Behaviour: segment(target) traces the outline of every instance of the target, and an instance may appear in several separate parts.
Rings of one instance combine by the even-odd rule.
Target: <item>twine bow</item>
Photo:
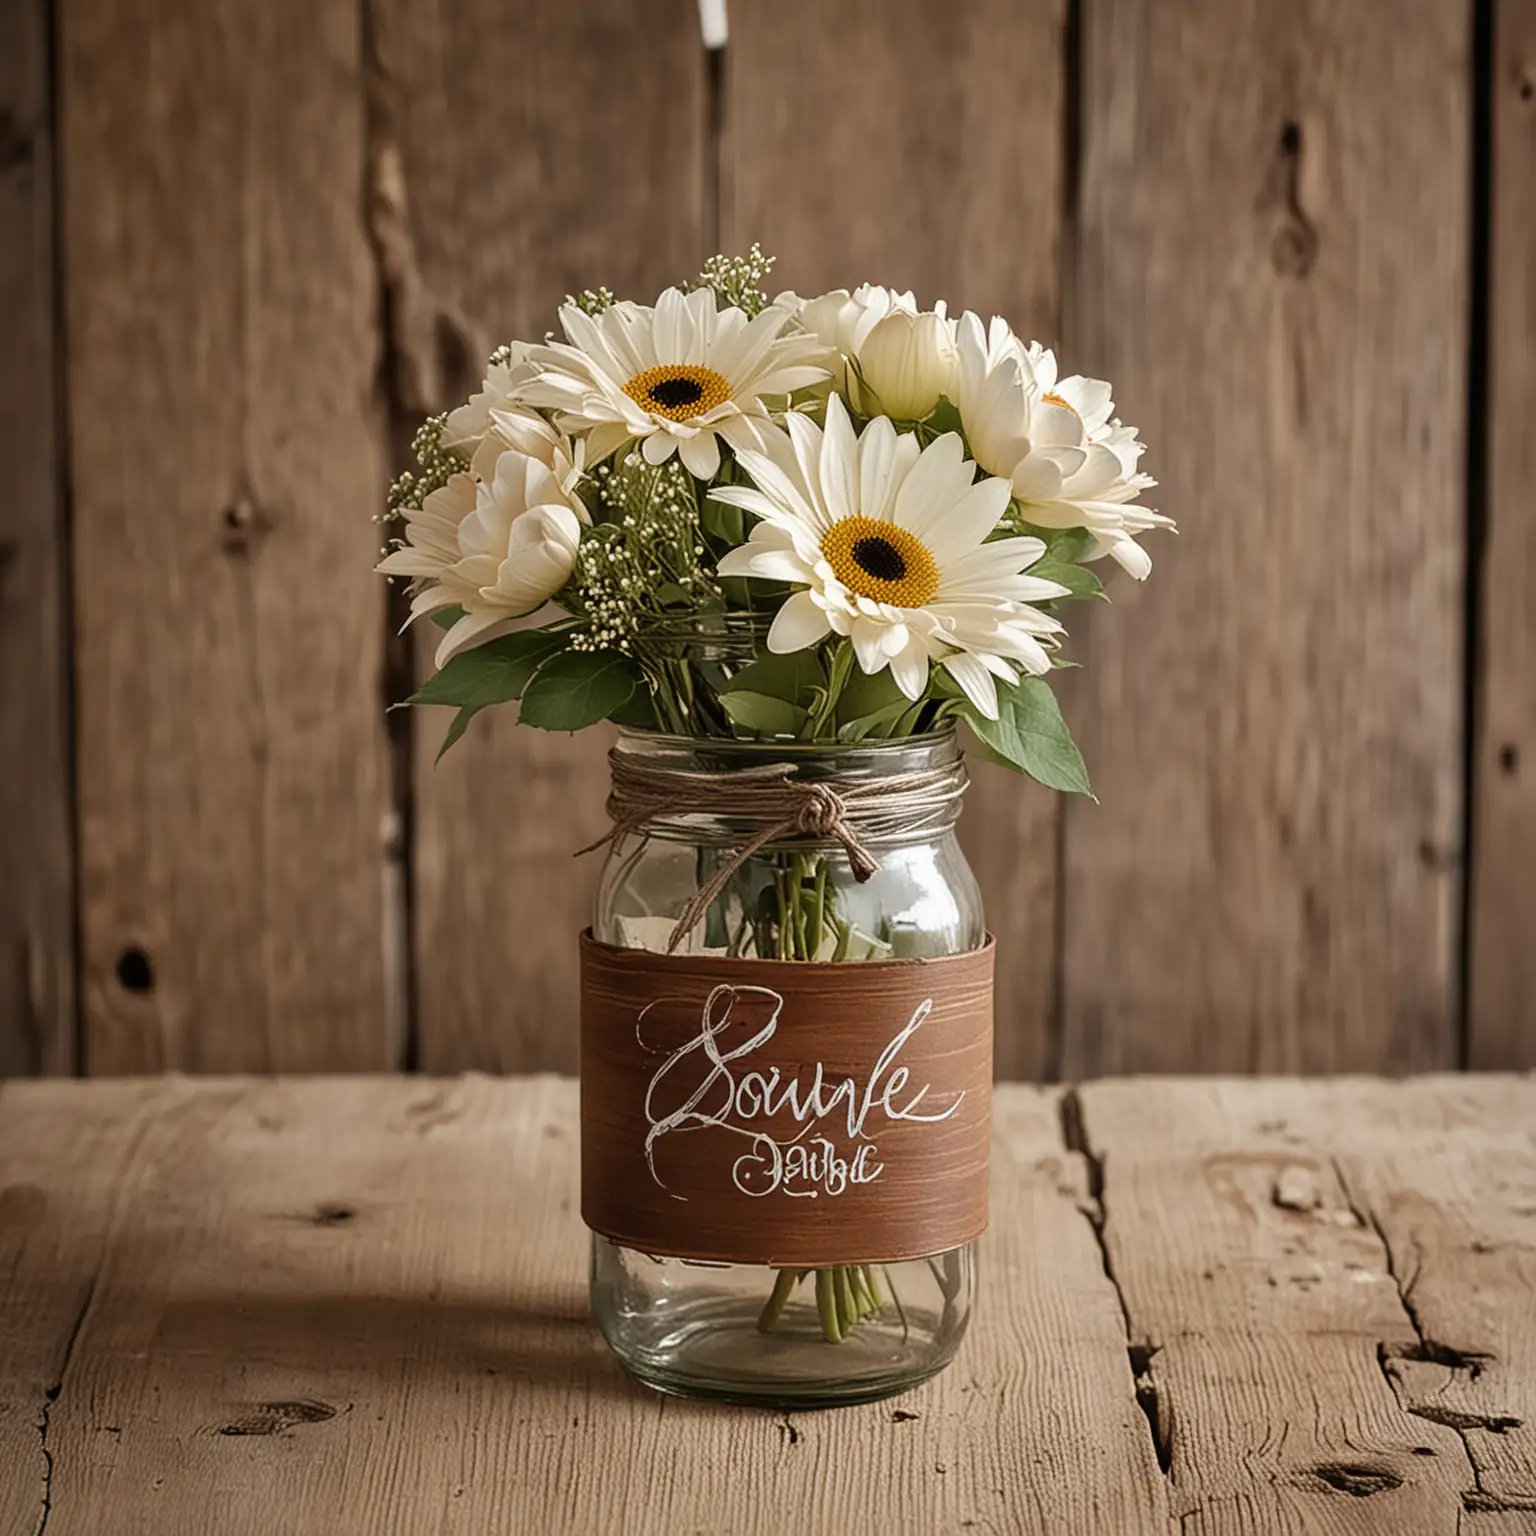
[[[609,752],[613,784],[606,808],[614,824],[606,835],[578,851],[584,854],[668,818],[692,814],[731,818],[759,824],[756,831],[705,881],[690,899],[669,937],[667,952],[671,954],[699,922],[734,875],[768,844],[798,836],[841,845],[856,882],[865,883],[881,866],[869,843],[906,841],[949,824],[968,778],[960,759],[939,767],[872,780],[807,781],[797,778],[795,764],[779,763],[717,773],[657,766],[617,749]]]

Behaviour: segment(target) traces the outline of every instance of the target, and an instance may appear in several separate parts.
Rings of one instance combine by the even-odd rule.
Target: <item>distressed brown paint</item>
[[[582,1214],[590,1228],[631,1248],[692,1258],[805,1267],[900,1260],[942,1251],[974,1239],[986,1227],[992,1057],[993,946],[943,959],[863,963],[796,963],[708,956],[667,956],[597,943],[588,932],[582,939]]]

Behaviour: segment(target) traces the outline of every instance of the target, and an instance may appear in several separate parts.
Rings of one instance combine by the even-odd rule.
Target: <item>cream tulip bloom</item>
[[[881,414],[903,421],[920,420],[935,410],[941,397],[953,393],[956,368],[956,350],[952,324],[939,312],[911,314],[897,309],[872,326],[857,356],[864,390],[872,394]]]

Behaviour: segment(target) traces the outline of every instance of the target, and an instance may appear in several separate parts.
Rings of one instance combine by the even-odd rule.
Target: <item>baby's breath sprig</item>
[[[769,301],[763,285],[777,258],[764,255],[758,244],[754,243],[745,256],[727,256],[719,253],[707,260],[698,278],[684,286],[693,291],[706,287],[715,291],[717,308],[738,307],[752,318],[767,307]]]
[[[446,413],[425,420],[413,437],[412,452],[419,466],[418,471],[404,471],[392,484],[386,498],[386,520],[398,519],[406,510],[420,510],[427,496],[446,484],[452,474],[468,469],[468,458],[461,450],[443,445],[442,436],[447,420]]]
[[[615,295],[605,286],[600,286],[596,289],[585,289],[578,295],[567,295],[565,302],[575,306],[590,316],[594,316],[611,307],[616,301]]]
[[[595,524],[582,541],[572,579],[559,598],[563,606],[588,618],[588,627],[572,636],[573,650],[616,650],[632,656],[643,649],[647,631],[719,605],[722,591],[705,564],[707,554],[699,528],[696,486],[692,476],[675,459],[659,467],[648,465],[638,453],[631,452],[617,465],[601,464],[592,473]]]

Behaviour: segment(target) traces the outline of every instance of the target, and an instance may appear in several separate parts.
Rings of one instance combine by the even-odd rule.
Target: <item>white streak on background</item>
[[[719,50],[725,48],[728,38],[727,0],[699,0],[699,14],[704,47],[708,50]]]

